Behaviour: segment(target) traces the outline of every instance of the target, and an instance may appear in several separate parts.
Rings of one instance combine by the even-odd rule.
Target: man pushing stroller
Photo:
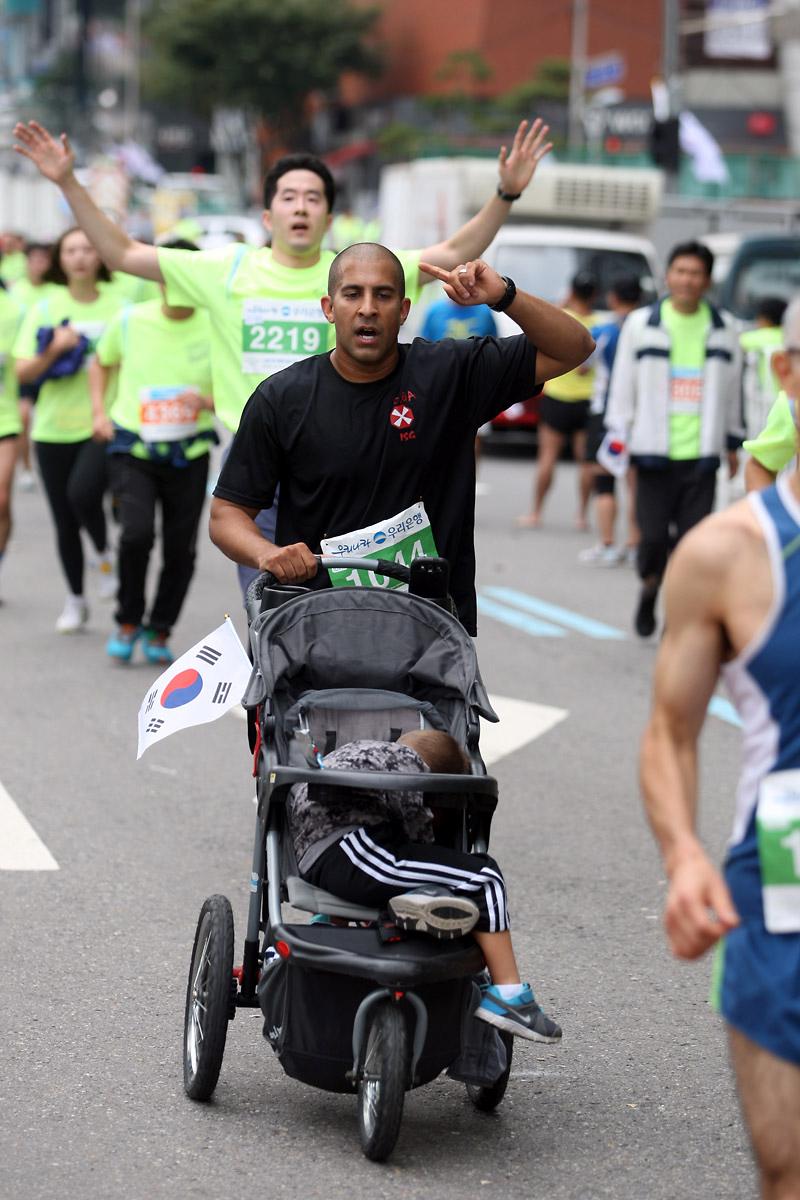
[[[448,272],[420,263],[454,301],[467,307],[483,303],[510,314],[523,332],[517,337],[398,344],[398,333],[409,312],[402,265],[385,247],[362,243],[340,253],[331,266],[323,311],[336,328],[337,349],[293,365],[262,383],[249,399],[214,493],[210,524],[211,540],[234,561],[270,573],[281,583],[327,586],[315,556],[335,542],[346,547],[378,522],[383,540],[411,523],[425,555],[438,554],[450,561],[452,595],[460,621],[470,634],[476,633],[474,526],[475,467],[473,446],[477,428],[514,403],[530,397],[544,381],[577,367],[594,349],[590,334],[566,312],[525,293],[479,259]],[[541,1011],[528,984],[521,984],[511,943],[502,874],[493,859],[432,844],[431,816],[418,792],[415,801],[385,792],[365,803],[347,792],[338,803],[350,806],[346,812],[315,804],[313,789],[299,789],[289,804],[300,872],[311,882],[337,895],[391,910],[397,923],[441,937],[473,931],[492,975],[477,1015],[500,1028],[536,1041],[559,1041],[562,1030]],[[360,767],[416,772],[448,759],[453,774],[466,769],[461,750],[448,734],[421,730],[394,743],[364,742],[342,747],[324,760],[324,767],[343,766],[337,755],[358,756]],[[257,512],[270,505],[280,485],[276,543],[265,540],[255,523]]]

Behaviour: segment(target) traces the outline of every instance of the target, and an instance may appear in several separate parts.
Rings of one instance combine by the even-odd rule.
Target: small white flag
[[[223,623],[169,666],[149,688],[138,713],[138,759],[154,743],[181,729],[213,721],[241,701],[250,676],[252,665],[230,619],[226,617]]]
[[[608,430],[605,435],[601,444],[596,453],[596,460],[598,464],[617,478],[622,478],[626,473],[630,464],[630,460],[626,442],[625,435],[613,430]]]

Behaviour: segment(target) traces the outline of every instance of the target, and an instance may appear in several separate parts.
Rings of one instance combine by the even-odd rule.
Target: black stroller
[[[298,874],[284,809],[288,791],[296,782],[320,783],[320,770],[308,751],[312,745],[324,753],[355,739],[395,740],[410,729],[431,728],[450,732],[470,757],[471,775],[323,771],[325,787],[416,790],[436,805],[448,843],[462,850],[486,851],[498,784],[487,775],[478,748],[480,716],[497,721],[481,680],[473,642],[447,607],[446,562],[422,558],[409,567],[371,560],[322,559],[320,565],[369,569],[409,584],[409,591],[355,588],[309,589],[277,585],[268,573],[255,580],[247,596],[253,670],[243,702],[249,716],[258,804],[247,929],[242,966],[234,967],[233,915],[228,898],[216,894],[205,901],[198,921],[187,991],[184,1038],[184,1086],[191,1099],[208,1100],[219,1078],[228,1024],[239,1007],[261,1007],[265,1034],[287,1075],[331,1092],[357,1092],[361,1148],[370,1159],[383,1160],[392,1152],[399,1131],[405,1091],[431,1081],[444,1070],[465,1083],[478,1109],[493,1110],[504,1096],[511,1066],[512,1038],[473,1018],[484,968],[483,957],[471,936],[442,942],[414,933],[398,941],[383,941],[379,912],[341,900],[308,884]],[[283,903],[307,912],[345,920],[347,924],[300,923],[283,917]]]

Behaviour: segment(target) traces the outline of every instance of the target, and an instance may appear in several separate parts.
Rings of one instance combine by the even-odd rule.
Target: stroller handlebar
[[[408,586],[411,593],[440,602],[448,598],[449,564],[445,559],[432,557],[417,558],[410,566],[390,560],[349,556],[331,556],[315,555],[318,566],[317,572],[332,569],[343,569],[367,571],[395,580]],[[264,571],[251,582],[246,591],[245,606],[250,624],[261,611],[262,596],[266,589],[284,589],[288,592],[303,591],[302,585],[281,583],[270,571]]]

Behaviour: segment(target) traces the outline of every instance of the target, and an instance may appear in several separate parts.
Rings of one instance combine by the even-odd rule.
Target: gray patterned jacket
[[[361,740],[346,744],[325,756],[319,784],[297,784],[290,791],[286,807],[298,865],[301,872],[307,870],[328,846],[356,828],[383,825],[392,825],[405,840],[421,843],[433,842],[433,815],[424,804],[421,792],[365,791],[336,788],[324,789],[324,768],[357,771],[419,773],[429,770],[422,758],[411,747],[391,742]]]

